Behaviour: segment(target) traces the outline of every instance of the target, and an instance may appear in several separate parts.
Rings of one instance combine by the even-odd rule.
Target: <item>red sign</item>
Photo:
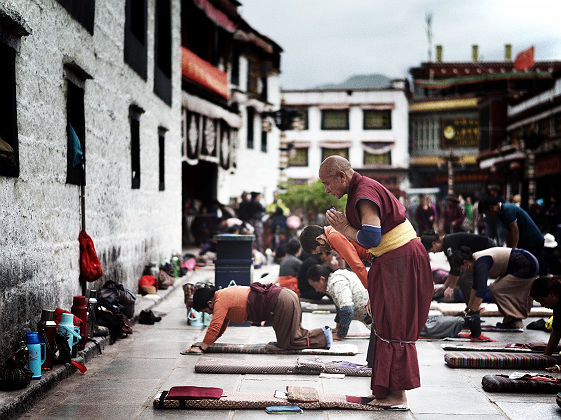
[[[185,47],[181,47],[182,55],[182,76],[195,82],[217,93],[227,99],[229,98],[228,83],[227,74],[215,67],[210,63],[202,59]]]
[[[561,154],[554,154],[552,155],[547,155],[536,159],[535,170],[535,176],[538,177],[549,175],[557,174],[561,173]]]

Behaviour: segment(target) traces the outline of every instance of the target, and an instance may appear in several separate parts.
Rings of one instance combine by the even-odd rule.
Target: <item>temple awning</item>
[[[182,66],[182,76],[203,86],[220,95],[227,99],[229,98],[228,81],[227,73],[220,70],[208,62],[202,59],[186,48],[182,46],[181,48],[182,56],[181,60]]]
[[[419,79],[415,80],[415,84],[420,88],[433,89],[444,89],[452,86],[459,85],[473,84],[490,81],[534,79],[552,79],[552,74],[548,72],[511,72],[509,73],[500,73],[461,77],[431,80],[423,79]]]
[[[235,31],[237,26],[235,22],[231,19],[223,12],[217,8],[208,0],[194,0],[194,2],[207,16],[210,19],[217,25],[227,31],[231,33]]]

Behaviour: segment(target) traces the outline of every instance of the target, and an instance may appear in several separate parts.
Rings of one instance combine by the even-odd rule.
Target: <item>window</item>
[[[347,148],[322,148],[322,154],[321,161],[325,160],[327,157],[335,155],[343,157],[348,160],[349,156],[349,149]]]
[[[155,63],[154,74],[154,91],[166,104],[171,105],[172,88],[171,87],[171,17],[170,0],[156,0],[155,21],[155,52],[154,59]]]
[[[247,88],[247,92],[255,94],[259,94],[259,79],[260,75],[258,63],[252,60],[248,60],[248,73]]]
[[[324,130],[349,130],[349,109],[338,110],[330,109],[326,109],[321,111],[321,128]]]
[[[261,79],[261,99],[265,102],[267,102],[268,98],[268,81],[267,76],[262,76]]]
[[[288,155],[288,166],[301,167],[308,167],[308,153],[309,147],[302,147],[298,148],[294,147],[289,150]]]
[[[19,177],[19,154],[17,124],[16,101],[15,62],[15,50],[0,42],[0,176]]]
[[[80,23],[89,33],[93,35],[94,31],[95,0],[57,0],[76,21]]]
[[[362,147],[364,152],[363,159],[363,166],[391,165],[391,153],[392,143],[376,142],[363,142]]]
[[[133,104],[129,109],[129,115],[131,134],[131,189],[139,189],[140,187],[141,176],[140,169],[140,117],[144,110]]]
[[[66,183],[76,185],[86,185],[85,163],[86,161],[86,149],[84,105],[84,97],[85,81],[92,77],[74,62],[66,62],[64,65],[65,76],[67,83],[67,101],[66,105],[67,121],[67,176]]]
[[[363,127],[365,130],[370,129],[391,129],[391,110],[363,110]]]
[[[261,151],[265,153],[267,152],[268,148],[268,133],[266,130],[262,130],[261,133]]]
[[[253,108],[249,107],[248,109],[247,107],[247,148],[249,149],[253,149],[254,147],[254,121],[255,111]]]
[[[158,131],[159,143],[159,190],[164,192],[165,188],[165,133],[168,130],[160,126]]]
[[[125,62],[129,64],[145,81],[147,77],[147,37],[146,33],[147,21],[147,11],[146,0],[127,0],[125,14],[126,18],[125,27],[125,34],[124,57]]]
[[[309,129],[308,110],[307,108],[302,108],[298,110],[299,112],[299,117],[301,122],[299,128],[302,130],[307,130]]]
[[[231,80],[231,84],[238,86],[239,84],[239,74],[240,54],[238,48],[234,47],[232,54]]]

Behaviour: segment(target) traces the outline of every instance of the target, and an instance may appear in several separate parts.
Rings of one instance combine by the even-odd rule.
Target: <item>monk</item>
[[[332,209],[326,212],[328,223],[352,241],[356,241],[376,257],[368,274],[368,288],[375,335],[375,344],[371,384],[374,400],[370,403],[385,409],[405,409],[407,401],[405,391],[420,387],[420,376],[415,343],[427,319],[433,292],[433,284],[428,255],[407,218],[405,208],[388,189],[373,179],[362,176],[353,170],[347,160],[339,156],[331,156],[322,162],[318,175],[324,186],[325,192],[339,198],[348,194],[345,214]]]

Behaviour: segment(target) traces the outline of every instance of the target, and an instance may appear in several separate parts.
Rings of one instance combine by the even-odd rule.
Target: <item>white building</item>
[[[5,358],[26,329],[35,330],[42,308],[71,308],[73,295],[83,295],[86,285],[79,282],[79,233],[84,227],[93,240],[105,274],[101,279],[86,287],[99,289],[105,280],[112,279],[135,291],[144,264],[171,256],[172,252],[181,252],[181,155],[180,0],[80,0],[0,0],[0,150],[0,332],[0,355]],[[73,163],[70,126],[76,134],[85,158],[85,175],[78,160]],[[81,206],[81,186],[85,182],[84,207]]]
[[[293,90],[282,90],[283,108],[299,110],[301,118],[300,129],[286,131],[283,149],[287,150],[286,156],[281,158],[281,166],[285,166],[284,177],[290,182],[303,183],[318,179],[318,171],[321,163],[326,157],[336,154],[348,159],[354,169],[381,182],[398,196],[403,195],[408,186],[407,170],[409,161],[408,144],[408,113],[407,82],[403,80],[393,80],[380,75],[354,76],[340,85],[330,85],[313,89]]]

